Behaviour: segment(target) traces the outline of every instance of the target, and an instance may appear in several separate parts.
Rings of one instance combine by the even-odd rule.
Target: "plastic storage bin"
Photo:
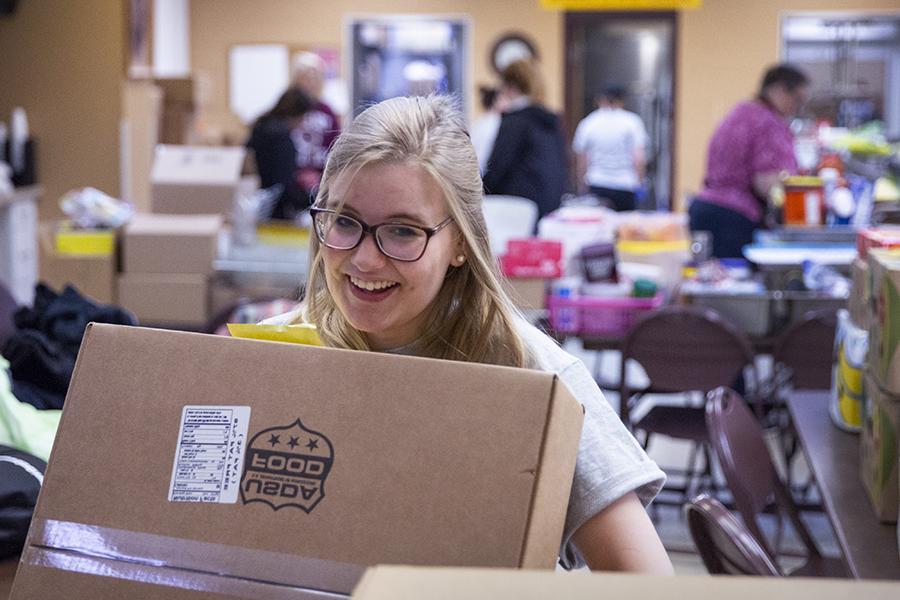
[[[664,296],[662,292],[651,298],[615,297],[610,298],[583,296],[575,297],[551,296],[547,299],[551,325],[557,333],[591,335],[615,337],[625,335],[634,324],[644,315],[662,305],[664,301]]]

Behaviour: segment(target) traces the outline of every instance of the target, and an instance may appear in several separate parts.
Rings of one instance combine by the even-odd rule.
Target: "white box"
[[[232,208],[235,193],[241,181],[241,172],[246,152],[243,147],[217,147],[157,145],[151,175],[153,212],[173,214],[217,214],[228,215]]]

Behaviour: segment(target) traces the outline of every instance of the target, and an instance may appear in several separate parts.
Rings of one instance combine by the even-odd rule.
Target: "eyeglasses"
[[[451,216],[434,227],[428,228],[405,224],[388,222],[375,225],[369,225],[357,219],[330,209],[310,208],[317,237],[327,247],[338,250],[351,250],[358,246],[366,233],[372,235],[379,250],[387,257],[404,262],[413,262],[419,260],[425,252],[429,239],[453,221]]]

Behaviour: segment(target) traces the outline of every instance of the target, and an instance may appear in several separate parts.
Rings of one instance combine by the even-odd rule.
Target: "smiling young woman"
[[[595,569],[672,573],[671,564],[643,506],[651,501],[666,479],[619,420],[581,361],[562,350],[553,340],[525,321],[505,294],[490,246],[482,209],[482,187],[476,157],[462,117],[450,98],[435,96],[424,98],[394,98],[368,108],[341,134],[330,153],[315,206],[311,210],[316,235],[311,239],[309,276],[305,298],[294,312],[267,321],[271,323],[313,323],[326,346],[386,352],[543,370],[555,373],[585,408],[585,418],[560,554],[562,564],[568,568],[585,564]]]

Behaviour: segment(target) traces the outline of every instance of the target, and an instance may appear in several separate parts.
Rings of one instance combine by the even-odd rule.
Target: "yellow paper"
[[[237,323],[228,323],[227,328],[232,337],[253,339],[319,346],[323,345],[317,333],[315,326],[310,324],[280,325],[247,324]]]

